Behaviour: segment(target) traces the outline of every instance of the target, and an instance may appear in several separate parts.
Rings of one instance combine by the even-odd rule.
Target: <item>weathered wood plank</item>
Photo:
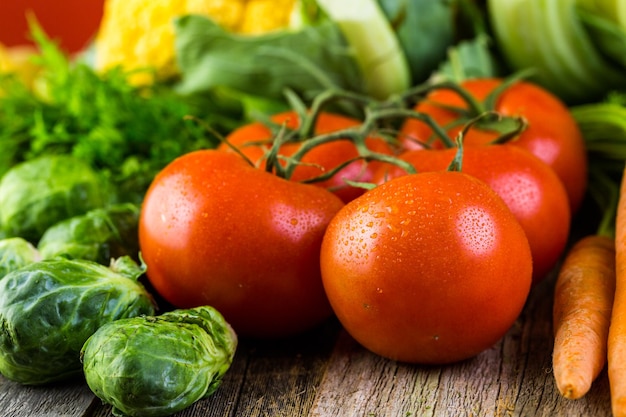
[[[280,341],[252,342],[245,344],[246,366],[235,415],[252,417],[261,416],[284,417],[305,416],[312,405],[316,388],[321,381],[330,355],[335,345],[339,327],[336,321],[332,320],[320,328],[296,338]]]
[[[342,333],[328,364],[325,376],[317,390],[317,395],[310,413],[310,417],[357,416],[511,416],[611,416],[607,376],[603,373],[589,394],[580,400],[572,401],[560,397],[554,383],[551,367],[552,333],[551,318],[553,279],[549,279],[534,289],[521,316],[504,338],[494,346],[471,360],[443,367],[427,367],[404,364],[380,358],[362,348],[347,333]]]
[[[80,380],[44,386],[25,386],[6,379],[0,376],[0,415],[7,417],[82,417],[92,405],[95,397],[84,382]]]

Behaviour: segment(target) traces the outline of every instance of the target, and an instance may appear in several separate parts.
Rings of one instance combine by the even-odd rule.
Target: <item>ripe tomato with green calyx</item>
[[[532,153],[549,165],[556,173],[564,184],[570,200],[571,212],[575,213],[580,206],[586,192],[588,163],[586,150],[582,134],[575,120],[564,103],[550,92],[530,82],[524,81],[511,82],[498,78],[480,78],[464,81],[456,88],[435,88],[414,106],[415,111],[430,115],[437,123],[448,130],[450,137],[455,137],[468,121],[486,111],[494,111],[503,117],[523,117],[527,123],[526,129],[515,139],[507,143],[524,148]],[[429,125],[417,119],[408,118],[403,125],[399,136],[406,149],[423,148],[423,144],[433,141],[430,145],[434,147],[443,147],[439,139],[432,136],[433,132]],[[483,145],[497,139],[502,132],[497,128],[503,124],[483,122],[474,125],[463,138],[466,147]]]
[[[350,201],[363,193],[364,188],[348,184],[345,180],[359,182],[370,182],[374,172],[381,163],[358,158],[360,154],[354,140],[347,137],[344,139],[327,141],[311,148],[301,159],[289,179],[293,181],[301,182],[316,178],[334,169],[339,168],[336,173],[329,178],[314,182],[313,184],[330,190],[346,202]],[[272,127],[262,122],[253,122],[236,129],[224,138],[226,143],[221,143],[218,149],[231,152],[233,146],[257,166],[264,169],[267,155],[278,132],[273,132]],[[322,135],[357,127],[361,124],[361,120],[326,111],[322,111],[317,114],[313,131],[311,137],[299,138],[281,145],[279,154],[283,156],[293,156],[300,148],[302,140],[311,139],[313,135]],[[296,111],[292,110],[272,115],[271,122],[292,130],[300,128],[300,117]],[[364,142],[366,147],[372,152],[388,155],[392,155],[395,151],[388,142],[378,137],[367,137]]]
[[[533,259],[533,285],[542,281],[556,265],[564,251],[569,237],[571,217],[568,195],[561,181],[551,168],[535,156],[522,148],[508,145],[491,145],[482,147],[464,148],[461,159],[461,171],[487,183],[504,201],[520,223],[528,238]],[[458,154],[458,148],[436,150],[411,150],[399,155],[399,159],[409,162],[417,172],[440,171],[446,170]],[[374,183],[380,183],[407,174],[404,170],[394,165],[385,165],[374,174]]]
[[[145,197],[140,215],[139,236],[141,255],[147,267],[147,277],[158,294],[175,307],[188,308],[207,304],[219,310],[241,337],[280,337],[302,332],[333,316],[321,282],[319,259],[321,243],[327,225],[335,214],[344,204],[337,196],[322,188],[286,180],[251,166],[240,155],[214,150],[201,150],[184,155],[173,161],[156,176]]]
[[[465,173],[454,171],[442,171],[413,174],[396,178],[372,189],[346,205],[335,216],[326,230],[320,258],[323,283],[333,310],[348,333],[367,349],[384,357],[404,362],[427,364],[445,364],[473,357],[494,344],[507,332],[521,312],[530,290],[532,273],[532,259],[527,238],[519,223],[501,198],[485,183]]]

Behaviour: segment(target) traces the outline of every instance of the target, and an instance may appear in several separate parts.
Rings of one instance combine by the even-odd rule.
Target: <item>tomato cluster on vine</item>
[[[490,347],[508,331],[520,314],[531,290],[550,273],[566,248],[571,218],[585,194],[587,161],[582,136],[566,107],[550,93],[524,80],[481,79],[463,83],[422,86],[382,103],[344,92],[330,92],[307,107],[301,106],[234,130],[217,149],[197,151],[178,158],[157,175],[145,197],[140,220],[140,246],[150,282],[161,296],[178,308],[208,305],[218,308],[241,337],[284,337],[305,331],[335,315],[348,333],[366,348],[379,355],[403,362],[441,364],[467,359]],[[361,117],[342,115],[327,105],[337,98],[362,106]]]

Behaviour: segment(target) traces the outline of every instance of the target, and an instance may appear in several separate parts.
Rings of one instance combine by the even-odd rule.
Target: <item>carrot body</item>
[[[626,175],[623,175],[621,184],[616,216],[615,235],[616,263],[616,289],[608,340],[608,371],[612,408],[614,417],[626,416]]]
[[[553,321],[555,335],[553,353],[553,372],[558,390],[565,398],[576,399],[585,395],[606,364],[607,343],[612,305],[615,287],[615,247],[613,238],[599,235],[591,235],[580,240],[569,251],[559,271],[555,288],[553,311]]]

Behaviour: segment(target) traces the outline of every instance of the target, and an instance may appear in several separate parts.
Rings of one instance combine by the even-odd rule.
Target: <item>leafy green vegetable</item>
[[[181,75],[177,88],[180,93],[223,91],[233,94],[247,106],[269,103],[275,108],[280,102],[285,109],[285,90],[292,90],[307,103],[324,90],[352,91],[382,100],[403,92],[412,85],[426,80],[446,56],[447,49],[457,41],[460,34],[457,19],[459,13],[458,0],[303,0],[296,5],[295,17],[290,27],[261,35],[247,36],[231,33],[206,16],[185,15],[176,20],[176,54]],[[244,100],[254,96],[256,100]]]
[[[594,12],[613,22],[623,28],[626,28],[626,3],[622,0],[576,0],[576,4],[580,8]]]
[[[579,18],[594,41],[598,49],[606,58],[617,66],[626,69],[626,26],[621,26],[607,17],[579,6],[577,11]]]
[[[444,58],[439,60],[436,69],[431,72],[429,80],[431,83],[443,80],[461,82],[468,79],[486,77],[504,77],[509,74],[502,62],[487,21],[486,11],[482,3],[471,0],[452,0],[443,2],[450,8],[454,9],[454,20],[456,24],[454,31],[454,42],[448,47]]]
[[[129,203],[91,210],[85,214],[64,220],[47,229],[39,241],[37,247],[43,259],[47,259],[59,256],[70,258],[91,260],[103,264],[108,264],[112,258],[117,258],[126,255],[136,258],[139,250],[138,239],[138,229],[139,207]]]
[[[87,340],[81,352],[85,377],[88,385],[95,394],[105,402],[113,405],[113,414],[117,416],[167,416],[186,408],[198,400],[214,393],[231,364],[236,350],[237,336],[218,311],[208,306],[184,310],[176,310],[152,317],[138,317],[119,320],[104,325]]]
[[[243,36],[229,32],[207,17],[198,15],[187,15],[176,19],[176,54],[181,74],[181,81],[176,89],[183,94],[211,91],[216,88],[233,91],[271,100],[283,100],[285,89],[289,88],[304,96],[307,100],[327,89],[347,89],[357,91],[363,91],[363,80],[353,55],[337,25],[322,15],[317,20],[298,29],[283,30],[255,36]]]
[[[0,96],[0,145],[3,149],[0,153],[0,177],[14,165],[22,160],[22,156],[28,149],[30,137],[27,133],[26,128],[32,119],[30,112],[35,101],[30,90],[13,74],[0,74],[0,91],[4,91]]]
[[[443,79],[459,82],[467,79],[485,77],[494,77],[501,76],[504,72],[501,64],[495,56],[491,48],[492,44],[491,39],[485,34],[480,34],[474,38],[462,41],[449,48],[446,60],[442,61],[438,69],[434,72],[432,77],[435,81]]]
[[[154,305],[151,297],[137,280],[145,269],[124,256],[108,267],[90,261],[59,259],[35,262],[9,273],[0,280],[0,373],[9,379],[25,384],[42,384],[81,375],[80,351],[86,339],[105,323],[128,317],[154,314]]]
[[[554,93],[570,104],[577,104],[599,100],[609,91],[626,87],[626,68],[607,58],[604,51],[598,46],[604,42],[600,39],[593,37],[599,34],[588,30],[579,15],[580,11],[577,7],[577,0],[488,0],[487,5],[495,37],[507,63],[513,71],[532,68],[536,71],[531,79]]]
[[[456,9],[457,0],[377,0],[385,13],[393,28],[408,62],[410,69],[412,84],[417,84],[425,81],[446,57],[446,52],[456,41],[457,30],[455,25]]]
[[[613,92],[604,100],[591,103],[582,104],[570,107],[571,112],[581,130],[589,157],[590,162],[605,173],[619,181],[626,161],[626,93]]]
[[[612,92],[605,99],[597,102],[581,104],[569,108],[579,127],[584,139],[589,158],[589,184],[587,188],[590,196],[600,209],[601,215],[600,234],[610,235],[614,233],[615,219],[621,181],[626,159],[626,93]]]
[[[85,62],[68,58],[35,24],[32,32],[41,50],[39,62],[43,69],[33,91],[20,84],[15,77],[7,76],[0,77],[0,90],[5,91],[0,97],[0,147],[4,150],[0,155],[0,175],[16,163],[42,155],[53,154],[68,154],[77,157],[109,178],[124,201],[139,202],[155,174],[174,158],[188,151],[214,146],[216,142],[214,137],[196,121],[185,119],[189,115],[198,118],[218,131],[226,131],[240,124],[241,108],[236,101],[219,95],[182,96],[175,93],[170,86],[159,84],[143,88],[133,87],[127,81],[127,74],[118,68],[99,74]]]
[[[40,260],[40,255],[38,251],[31,243],[20,237],[14,237],[0,240],[0,279],[10,272],[29,264]]]
[[[63,219],[84,213],[92,209],[103,207],[111,202],[112,193],[108,191],[109,185],[90,166],[69,155],[45,155],[19,164],[10,169],[0,180],[0,225],[7,237],[22,237],[33,243],[37,242],[46,229]]]

